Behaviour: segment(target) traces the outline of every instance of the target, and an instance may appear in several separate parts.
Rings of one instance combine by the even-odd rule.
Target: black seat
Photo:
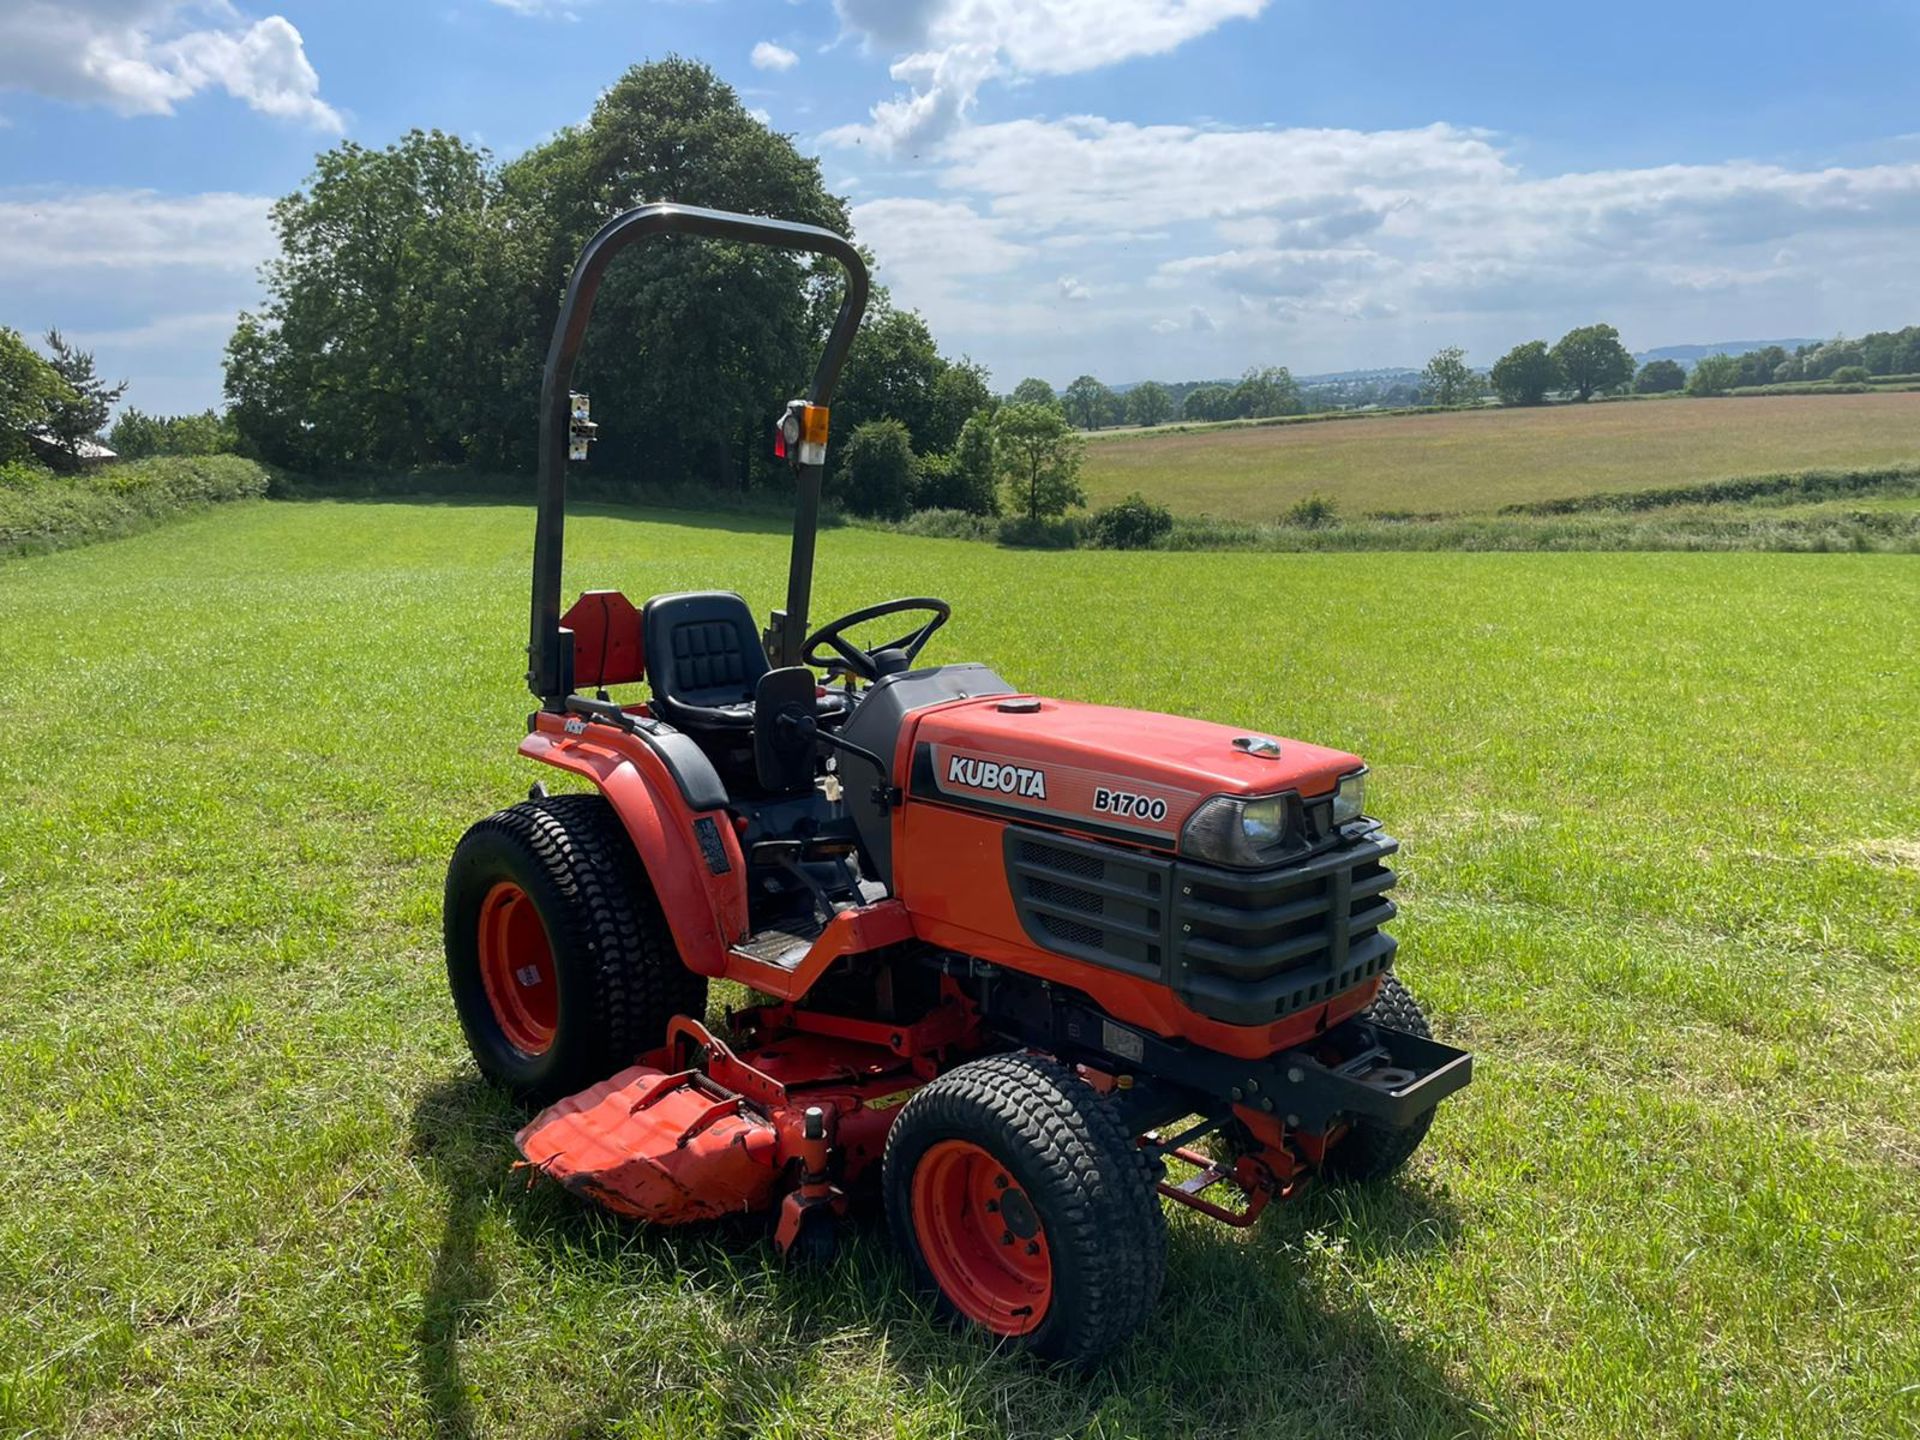
[[[659,595],[648,602],[643,615],[644,647],[655,716],[678,728],[695,733],[705,730],[752,730],[754,687],[770,667],[747,604],[738,594],[722,590]]]

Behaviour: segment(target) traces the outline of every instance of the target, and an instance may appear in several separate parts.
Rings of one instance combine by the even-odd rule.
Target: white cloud
[[[750,61],[754,68],[782,72],[792,69],[799,61],[796,52],[772,42],[763,40],[755,44],[751,52]]]
[[[259,302],[258,265],[276,252],[267,197],[222,193],[167,196],[139,190],[47,191],[0,190],[0,316],[29,336],[56,325],[95,351],[105,373],[132,376],[131,403],[156,411],[198,410],[219,402],[221,352],[239,311]]]
[[[897,299],[926,309],[943,341],[1011,372],[1074,374],[1093,363],[1120,380],[1167,367],[1214,374],[1281,359],[1311,370],[1418,360],[1442,344],[1465,344],[1484,362],[1518,341],[1600,319],[1619,325],[1635,348],[1735,333],[1815,334],[1872,328],[1920,307],[1920,279],[1909,259],[1920,224],[1920,161],[1807,169],[1751,161],[1540,175],[1524,170],[1498,136],[1444,124],[1392,131],[1146,126],[1084,116],[963,126],[932,149],[914,183],[935,186],[938,200],[868,202],[872,209],[910,202],[933,225],[910,264],[892,271]],[[992,243],[996,263],[956,270],[977,235]],[[1083,290],[1099,298],[1095,306],[1060,304]],[[888,266],[888,236],[867,237]]]
[[[1000,222],[980,215],[964,202],[895,198],[865,202],[851,207],[855,237],[876,254],[880,280],[921,293],[933,288],[946,288],[947,278],[996,274],[1012,270],[1031,256],[1031,248],[1007,238]]]
[[[980,87],[992,78],[1081,73],[1137,57],[1164,53],[1231,20],[1258,16],[1268,0],[981,0],[834,0],[844,31],[859,36],[867,46],[897,57],[889,73],[909,91],[873,106],[869,124],[841,127],[826,138],[840,144],[872,144],[887,152],[935,143],[965,123]]]
[[[164,196],[151,191],[107,190],[0,199],[0,271],[19,281],[40,274],[93,270],[159,270],[185,268],[238,272],[251,276],[261,261],[276,252],[268,198],[228,193]]]
[[[345,129],[340,113],[320,98],[318,77],[306,56],[300,31],[280,15],[249,23],[224,0],[11,0],[0,12],[0,89],[17,89],[76,103],[105,105],[124,114],[170,114],[176,103],[216,86],[260,112],[336,133]]]
[[[1091,299],[1092,290],[1075,276],[1061,276],[1056,283],[1061,298],[1071,302],[1081,302]]]

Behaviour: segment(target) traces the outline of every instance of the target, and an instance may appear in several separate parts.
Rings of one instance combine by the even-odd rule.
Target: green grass
[[[1842,469],[1920,463],[1920,392],[1711,400],[1680,399],[1646,404],[1557,405],[1538,409],[1490,409],[1313,423],[1095,436],[1088,447],[1084,481],[1093,505],[1109,504],[1136,490],[1182,514],[1259,522],[1275,520],[1293,503],[1317,492],[1329,496],[1352,518],[1373,511],[1471,513],[1601,491],[1623,491],[1817,467]]]
[[[0,1043],[0,1431],[8,1434],[755,1435],[1895,1436],[1920,1434],[1920,685],[1920,568],[1891,556],[1033,554],[845,529],[822,540],[819,613],[929,590],[957,604],[939,656],[984,659],[1039,690],[1193,713],[1352,747],[1375,767],[1374,805],[1405,842],[1401,970],[1479,1067],[1402,1182],[1280,1206],[1248,1235],[1176,1214],[1168,1288],[1150,1330],[1090,1379],[1033,1367],[929,1321],[872,1223],[826,1275],[783,1273],[749,1225],[667,1233],[618,1225],[509,1170],[514,1112],[475,1080],[443,990],[437,929],[443,862],[465,825],[540,777],[518,758],[530,511],[489,504],[274,503],[226,509],[119,543],[0,564]],[[785,537],[752,521],[596,513],[572,524],[569,587],[738,586],[762,609],[780,590]]]

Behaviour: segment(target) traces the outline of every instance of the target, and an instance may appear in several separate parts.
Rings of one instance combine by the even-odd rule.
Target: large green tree
[[[267,270],[267,303],[243,319],[228,348],[227,383],[234,418],[249,441],[270,458],[305,467],[409,465],[453,461],[524,469],[533,463],[541,366],[570,270],[584,243],[613,213],[660,198],[849,228],[844,203],[824,190],[817,164],[758,121],[704,64],[675,58],[633,68],[601,96],[589,117],[497,171],[484,153],[440,132],[413,132],[381,151],[347,143],[319,156],[311,183],[274,207],[282,254]],[[605,276],[574,380],[593,395],[603,442],[594,456],[601,472],[639,479],[715,479],[729,485],[781,473],[765,457],[769,423],[784,400],[803,391],[840,286],[832,267],[786,253],[676,237],[627,250]]]
[[[1207,422],[1233,418],[1231,390],[1225,386],[1214,384],[1203,384],[1191,389],[1184,397],[1181,410],[1182,418],[1190,421]]]
[[[926,432],[916,437],[924,451],[943,452],[955,449],[964,428],[973,417],[984,412],[990,415],[996,404],[988,385],[988,373],[984,367],[963,356],[958,360],[944,362],[934,381],[931,402],[931,418]]]
[[[48,402],[45,426],[67,464],[79,465],[79,445],[97,437],[106,424],[112,408],[127,391],[127,381],[109,384],[97,375],[93,354],[68,343],[57,329],[50,329],[44,339],[50,353],[48,364],[65,384]]]
[[[1059,400],[1050,384],[1044,380],[1034,377],[1028,377],[1019,382],[1014,389],[1010,397],[1015,403],[1058,406]]]
[[[1626,386],[1634,377],[1634,361],[1620,340],[1616,328],[1605,323],[1571,329],[1553,348],[1552,356],[1563,376],[1565,385],[1572,390],[1579,401],[1586,402],[1593,395]]]
[[[1548,393],[1561,387],[1566,381],[1559,365],[1544,340],[1534,340],[1514,347],[1494,365],[1490,373],[1491,383],[1503,403],[1510,405],[1538,405],[1544,401]]]
[[[1466,363],[1464,350],[1456,345],[1439,350],[1428,362],[1421,375],[1421,398],[1424,404],[1442,406],[1457,406],[1479,398],[1483,388],[1481,379]]]
[[[1656,359],[1649,362],[1641,368],[1636,377],[1634,387],[1635,393],[1652,394],[1673,392],[1684,388],[1687,379],[1685,369],[1676,361],[1669,359]]]
[[[1070,423],[1082,429],[1097,430],[1106,422],[1112,392],[1093,375],[1083,374],[1075,379],[1061,395],[1061,405]]]
[[[1724,354],[1718,354],[1698,359],[1689,375],[1686,388],[1689,396],[1719,396],[1740,383],[1740,368],[1738,358]]]
[[[867,420],[854,428],[843,446],[843,462],[840,473],[840,495],[848,509],[859,515],[888,519],[902,518],[914,508],[917,470],[910,434],[900,420],[884,418]]]
[[[1154,426],[1164,423],[1173,414],[1173,405],[1167,389],[1158,382],[1148,381],[1135,386],[1125,394],[1126,422],[1139,426]]]
[[[27,434],[47,429],[55,404],[66,404],[74,397],[63,378],[16,331],[0,325],[0,464],[23,458],[29,453]]]
[[[502,457],[533,422],[535,382],[528,388],[532,307],[524,236],[502,223],[498,185],[485,154],[444,133],[413,131],[381,151],[347,142],[319,156],[307,187],[277,202],[271,213],[282,251],[266,268],[267,300],[258,313],[243,315],[226,353],[226,388],[234,421],[247,440],[270,460],[305,468],[414,465]]]
[[[1297,385],[1286,366],[1250,367],[1230,393],[1231,412],[1234,418],[1266,418],[1299,413],[1303,407]]]
[[[1085,444],[1058,409],[1049,405],[1015,403],[1002,407],[994,417],[996,465],[1014,507],[1033,519],[1064,514],[1069,507],[1086,503],[1079,481],[1079,471]]]
[[[839,288],[837,267],[779,251],[678,237],[629,249],[611,269],[601,289],[576,380],[578,388],[593,391],[603,442],[595,459],[611,472],[678,481],[694,477],[731,485],[779,473],[766,457],[770,423],[784,400],[803,393]],[[672,57],[631,69],[598,99],[590,116],[504,168],[500,176],[511,212],[539,237],[534,331],[542,354],[570,268],[586,240],[610,215],[646,201],[665,199],[822,225],[844,235],[850,228],[845,203],[825,189],[818,163],[747,111],[736,92],[703,63]]]

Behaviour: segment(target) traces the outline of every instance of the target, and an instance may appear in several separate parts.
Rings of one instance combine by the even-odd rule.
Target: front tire
[[[676,1013],[705,1014],[706,980],[685,969],[633,845],[609,803],[599,794],[575,794],[527,801],[490,816],[471,827],[454,852],[446,882],[443,921],[449,985],[471,1051],[481,1072],[528,1102],[546,1103],[605,1078],[664,1040],[666,1023]]]
[[[923,1287],[934,1291],[942,1312],[1051,1359],[1088,1364],[1142,1326],[1159,1294],[1165,1271],[1166,1229],[1152,1166],[1107,1102],[1074,1073],[1050,1057],[1010,1053],[963,1064],[923,1087],[906,1105],[890,1130],[883,1165],[883,1186],[890,1229]]]
[[[1383,1179],[1399,1171],[1426,1137],[1435,1113],[1428,1109],[1406,1128],[1393,1128],[1372,1120],[1353,1120],[1348,1133],[1328,1151],[1322,1166],[1322,1176],[1333,1182],[1360,1183]],[[1431,1029],[1422,1009],[1396,975],[1390,972],[1384,975],[1375,998],[1359,1017],[1383,1026],[1431,1039]]]

